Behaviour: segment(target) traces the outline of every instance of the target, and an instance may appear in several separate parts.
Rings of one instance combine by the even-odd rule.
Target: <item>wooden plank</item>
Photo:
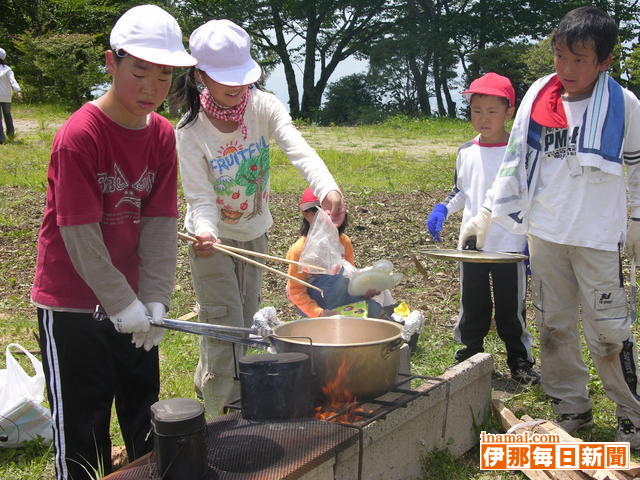
[[[622,473],[622,471],[602,470],[583,470],[583,472],[589,475],[591,479],[598,480],[628,480],[632,478]]]
[[[496,398],[497,399],[492,399],[491,404],[492,410],[496,418],[501,424],[505,431],[505,432],[510,428],[515,425],[521,422],[504,404],[501,400]]]
[[[196,317],[198,314],[196,312],[192,311],[178,318],[178,320],[184,321],[191,320],[189,319]]]
[[[558,480],[590,480],[591,478],[583,472],[578,470],[554,470],[553,473]]]
[[[554,480],[584,480],[584,478],[598,480],[631,480],[640,476],[640,465],[630,462],[631,470],[586,470],[580,471],[558,470],[551,471],[549,470],[521,470],[525,475],[533,480],[551,479]],[[528,415],[523,415],[522,419],[518,419],[504,404],[500,399],[492,399],[491,406],[495,417],[501,424],[505,431],[521,423],[536,421]],[[553,434],[558,436],[562,442],[573,443],[579,443],[584,441],[572,436],[559,426],[552,422],[547,420],[537,425],[524,427],[522,428],[536,433]],[[544,472],[544,476],[540,476],[538,472]]]
[[[526,477],[532,480],[557,480],[548,474],[550,472],[543,470],[520,470]]]

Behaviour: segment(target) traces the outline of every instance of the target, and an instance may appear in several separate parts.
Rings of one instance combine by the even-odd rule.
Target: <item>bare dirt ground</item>
[[[406,300],[413,309],[419,309],[439,323],[448,324],[458,307],[453,299],[458,288],[456,263],[430,261],[419,253],[430,243],[423,226],[427,211],[445,192],[393,194],[376,193],[367,198],[348,196],[349,205],[349,225],[346,231],[352,239],[356,253],[356,262],[362,267],[386,258],[394,263],[396,270],[404,273],[404,279],[393,291],[398,300]],[[17,187],[0,187],[0,196],[8,200],[0,202],[0,218],[11,219],[0,223],[0,254],[2,258],[0,274],[6,280],[0,283],[0,298],[4,298],[5,308],[1,316],[16,315],[24,318],[34,314],[28,300],[36,258],[36,240],[44,203],[44,192],[34,197],[33,191]],[[283,257],[298,235],[300,217],[297,209],[298,195],[273,194],[270,206],[276,222],[270,231],[270,253]],[[178,262],[177,285],[186,291],[192,291],[186,249],[181,247]],[[282,295],[285,288],[285,280],[273,274],[266,274],[264,287],[266,297],[270,294]],[[415,253],[428,267],[427,279],[417,271],[411,258]],[[446,242],[453,245],[457,234],[457,226],[449,225],[445,234]],[[288,319],[298,316],[292,306],[284,305],[282,315]]]
[[[43,128],[57,130],[60,125],[61,127],[62,122],[49,122],[45,125],[41,125],[39,122],[32,119],[18,118],[15,116],[13,116],[13,121],[16,132],[19,134],[25,135],[32,134]]]
[[[344,127],[335,130],[330,128],[304,128],[300,129],[305,137],[313,147],[319,150],[330,149],[348,153],[367,151],[373,151],[396,152],[409,155],[417,160],[425,160],[429,154],[444,154],[455,153],[459,145],[453,142],[428,142],[423,138],[397,138],[390,144],[388,137],[365,137],[356,128]]]

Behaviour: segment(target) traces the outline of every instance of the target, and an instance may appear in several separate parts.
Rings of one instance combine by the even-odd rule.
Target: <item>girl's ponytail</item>
[[[195,80],[195,67],[191,67],[187,71],[176,78],[174,82],[173,90],[169,98],[170,104],[180,112],[184,112],[185,115],[178,124],[178,128],[182,128],[195,120],[200,110],[200,93]]]

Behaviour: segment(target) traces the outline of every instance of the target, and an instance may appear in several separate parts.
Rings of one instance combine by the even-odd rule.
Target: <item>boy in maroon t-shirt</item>
[[[110,415],[113,398],[130,461],[149,451],[150,405],[157,401],[159,390],[159,365],[157,347],[162,337],[162,329],[150,326],[149,318],[162,319],[169,304],[175,274],[177,218],[177,170],[175,140],[171,124],[153,111],[164,101],[171,83],[173,67],[188,67],[197,63],[184,49],[180,28],[174,18],[158,6],[142,5],[128,10],[115,24],[110,37],[111,49],[105,53],[106,70],[112,75],[112,86],[102,97],[79,108],[59,130],[52,145],[46,205],[38,242],[38,257],[31,297],[38,310],[41,347],[54,426],[54,440],[57,479],[90,479],[89,473],[102,464],[106,475],[111,471]],[[105,309],[112,322],[96,322],[90,314],[98,303]]]

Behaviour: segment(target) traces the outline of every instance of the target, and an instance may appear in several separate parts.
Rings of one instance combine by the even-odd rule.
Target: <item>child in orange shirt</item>
[[[362,296],[353,296],[348,293],[349,278],[344,275],[344,266],[336,275],[310,273],[303,271],[296,265],[290,265],[288,273],[293,276],[322,289],[324,293],[307,287],[290,279],[287,284],[287,297],[306,317],[320,317],[336,315],[335,308],[363,301],[367,303],[369,317],[375,318],[380,316],[382,309],[381,304],[370,298],[380,294],[378,290],[370,289]],[[299,206],[303,216],[299,239],[289,248],[286,258],[292,260],[299,261],[305,247],[310,226],[321,204],[311,188],[309,187],[303,193]],[[343,262],[347,262],[355,269],[354,252],[351,240],[347,235],[343,233],[347,225],[347,214],[343,222],[337,227],[340,245],[344,248]]]

